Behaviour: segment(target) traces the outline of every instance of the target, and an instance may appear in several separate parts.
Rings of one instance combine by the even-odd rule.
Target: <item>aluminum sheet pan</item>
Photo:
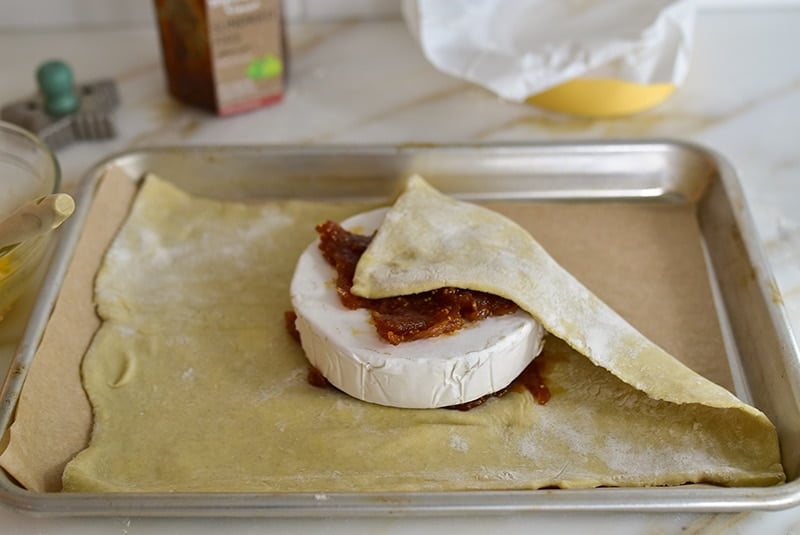
[[[13,507],[43,515],[213,516],[306,516],[410,514],[503,513],[522,511],[732,511],[787,508],[800,502],[800,358],[775,283],[766,264],[733,169],[723,158],[699,146],[672,141],[620,142],[557,144],[352,146],[180,147],[136,150],[112,156],[89,171],[78,193],[78,210],[64,230],[22,342],[14,358],[0,394],[0,425],[7,430],[28,368],[48,320],[98,182],[108,167],[117,164],[134,177],[153,171],[191,192],[219,198],[240,199],[260,196],[323,199],[385,199],[398,189],[401,179],[413,171],[421,173],[439,189],[463,199],[567,200],[604,202],[621,200],[696,204],[723,332],[728,337],[729,357],[737,393],[763,410],[778,427],[787,484],[764,488],[721,488],[698,484],[667,488],[609,488],[570,490],[294,494],[257,493],[71,494],[28,492],[0,473],[0,499]]]

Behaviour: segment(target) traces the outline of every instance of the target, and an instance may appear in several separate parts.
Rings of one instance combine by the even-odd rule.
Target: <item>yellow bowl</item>
[[[607,118],[631,115],[653,107],[668,98],[677,88],[671,84],[639,84],[613,79],[599,79],[577,78],[525,99],[527,103],[552,111],[579,116],[599,118]]]
[[[46,194],[57,192],[60,186],[60,171],[57,161],[51,151],[36,137],[25,130],[5,122],[0,122],[0,219],[4,218],[24,203]],[[50,234],[46,234],[22,243],[0,258],[0,320],[27,287],[27,283],[38,268],[47,249]]]

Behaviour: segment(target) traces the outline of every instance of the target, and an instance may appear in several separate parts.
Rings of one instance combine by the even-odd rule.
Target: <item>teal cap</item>
[[[36,76],[39,89],[44,96],[45,104],[45,110],[51,117],[60,117],[74,113],[78,110],[80,104],[78,96],[75,94],[73,73],[69,65],[63,61],[52,60],[41,64],[37,70]]]

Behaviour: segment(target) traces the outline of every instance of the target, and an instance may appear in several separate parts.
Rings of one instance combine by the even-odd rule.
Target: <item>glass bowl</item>
[[[0,121],[0,221],[27,201],[59,191],[61,175],[57,161],[50,149],[31,133],[14,125]],[[22,293],[31,276],[35,273],[42,260],[52,233],[49,233],[24,242],[0,258],[0,320]]]

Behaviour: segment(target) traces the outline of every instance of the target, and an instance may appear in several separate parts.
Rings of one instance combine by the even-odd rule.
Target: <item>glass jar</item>
[[[58,163],[52,152],[37,138],[27,131],[14,125],[0,121],[0,221],[26,202],[59,190],[61,177]],[[51,234],[49,233],[22,243],[0,258],[0,319],[20,296],[42,260]]]

